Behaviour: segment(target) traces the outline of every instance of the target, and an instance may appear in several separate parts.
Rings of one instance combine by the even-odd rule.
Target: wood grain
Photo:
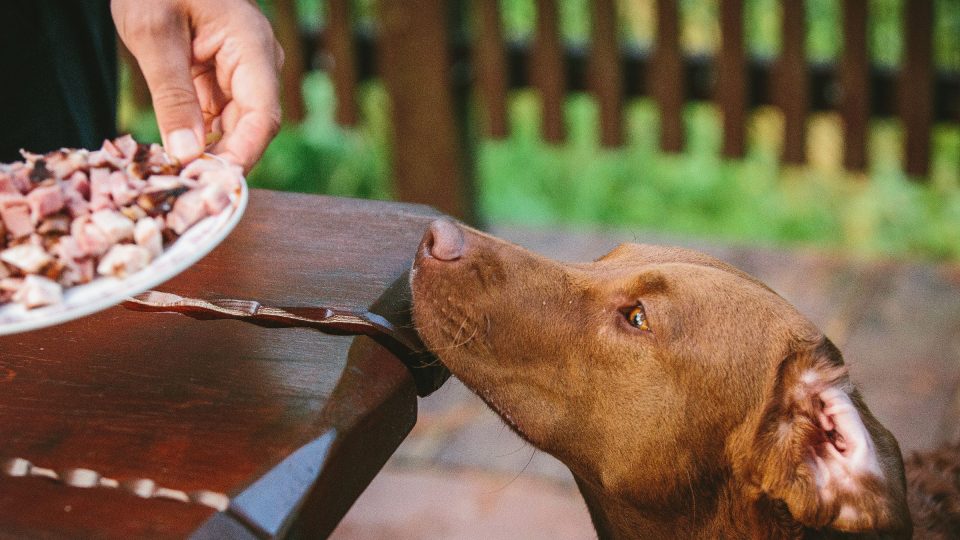
[[[118,490],[73,488],[41,478],[0,478],[0,536],[23,536],[127,538],[134,537],[182,537],[234,527],[269,537],[282,535],[293,527],[309,537],[328,533],[413,425],[416,416],[415,385],[408,368],[370,339],[326,335],[307,329],[269,329],[234,321],[199,321],[177,314],[135,312],[117,307],[61,326],[0,338],[0,462],[16,456],[56,471],[80,466],[121,481],[146,477],[165,487],[187,491],[212,490],[235,498],[258,485],[257,498],[269,498],[296,486],[255,484],[295,453],[332,431],[336,435],[323,458],[298,458],[301,466],[317,472],[302,489],[304,506],[279,505],[265,518],[250,519],[249,514],[231,509],[219,516],[211,508],[173,501],[139,498]],[[427,207],[253,191],[248,212],[228,239],[209,256],[159,289],[187,296],[252,298],[271,305],[333,305],[386,309],[385,317],[403,317],[409,298],[397,283],[408,267],[424,230],[437,213]],[[381,298],[388,289],[401,298]]]

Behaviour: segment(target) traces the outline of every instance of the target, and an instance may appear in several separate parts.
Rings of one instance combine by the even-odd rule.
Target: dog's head
[[[427,231],[412,269],[414,320],[423,339],[452,372],[480,396],[528,441],[563,460],[579,479],[597,491],[653,508],[676,511],[703,494],[719,496],[732,488],[789,509],[791,517],[807,527],[852,531],[908,527],[901,456],[894,438],[874,418],[850,384],[839,352],[792,306],[757,280],[711,257],[687,250],[646,245],[623,245],[591,264],[561,264],[451,221],[437,221]]]

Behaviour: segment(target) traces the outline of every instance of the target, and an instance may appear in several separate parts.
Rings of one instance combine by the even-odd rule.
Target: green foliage
[[[871,125],[868,174],[845,173],[840,166],[841,126],[836,114],[812,116],[808,138],[809,167],[784,167],[779,164],[782,124],[779,113],[769,108],[755,112],[750,119],[748,155],[742,160],[720,159],[721,125],[717,109],[709,103],[689,104],[685,113],[686,149],[671,156],[658,151],[658,114],[654,104],[643,98],[627,105],[628,145],[617,150],[598,147],[596,103],[587,95],[572,95],[565,105],[569,139],[563,146],[550,146],[539,138],[539,103],[533,91],[514,92],[510,105],[512,134],[504,141],[481,140],[477,146],[477,173],[481,210],[487,221],[534,225],[566,224],[603,225],[663,231],[774,245],[814,245],[870,256],[916,257],[960,261],[960,127],[953,125],[934,128],[931,175],[924,183],[913,182],[902,173],[903,136],[896,120],[874,120]],[[301,126],[285,126],[249,178],[252,186],[338,195],[383,198],[390,196],[388,100],[381,87],[369,84],[362,92],[363,120],[360,127],[343,129],[333,123],[333,91],[325,74],[312,73],[303,84],[309,115]],[[900,20],[905,0],[870,0],[868,37],[871,55],[880,64],[895,66],[902,59]],[[834,60],[841,48],[839,3],[835,0],[807,0],[807,48],[810,59]],[[777,0],[748,0],[745,5],[746,42],[752,54],[773,57],[779,49],[780,13]],[[935,63],[949,69],[960,69],[960,0],[936,0]],[[716,46],[719,33],[715,26],[716,0],[683,0],[680,9],[685,22],[684,48],[707,53]],[[640,45],[653,42],[650,2],[619,3],[624,35]],[[534,0],[501,0],[505,33],[512,38],[528,38],[533,30]],[[589,34],[589,3],[585,0],[561,1],[561,25],[565,38],[584,42]],[[128,105],[120,108],[125,123],[144,140],[159,140],[152,118],[131,114]],[[361,19],[370,19],[373,0],[363,0],[355,4]],[[320,12],[315,0],[300,0],[301,15]]]
[[[345,129],[337,126],[333,120],[333,90],[329,79],[321,73],[311,73],[304,82],[304,96],[308,109],[307,119],[299,126],[285,126],[271,144],[261,161],[247,178],[252,186],[280,190],[382,199],[389,197],[387,166],[386,117],[380,112],[385,107],[386,97],[382,89],[375,87],[368,88],[362,101],[367,108],[367,121],[361,127]]]

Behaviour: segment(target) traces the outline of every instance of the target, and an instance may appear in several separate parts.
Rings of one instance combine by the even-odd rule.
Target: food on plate
[[[158,144],[139,144],[127,134],[114,140],[106,140],[99,150],[61,149],[43,155],[22,151],[23,161],[0,165],[0,306],[13,301],[32,308],[61,302],[64,288],[85,284],[103,276],[124,277],[144,269],[181,235],[205,218],[219,214],[241,193],[243,179],[240,167],[216,158],[204,157],[183,166],[170,158]]]

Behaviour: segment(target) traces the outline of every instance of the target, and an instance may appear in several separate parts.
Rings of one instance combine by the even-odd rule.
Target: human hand
[[[278,72],[283,61],[283,52],[274,37],[269,23],[253,2],[245,0],[111,0],[111,10],[119,36],[138,62],[151,92],[154,107],[165,148],[174,157],[184,163],[200,156],[208,133],[222,134],[222,138],[211,148],[212,152],[241,165],[246,172],[256,163],[279,128],[280,116]]]

